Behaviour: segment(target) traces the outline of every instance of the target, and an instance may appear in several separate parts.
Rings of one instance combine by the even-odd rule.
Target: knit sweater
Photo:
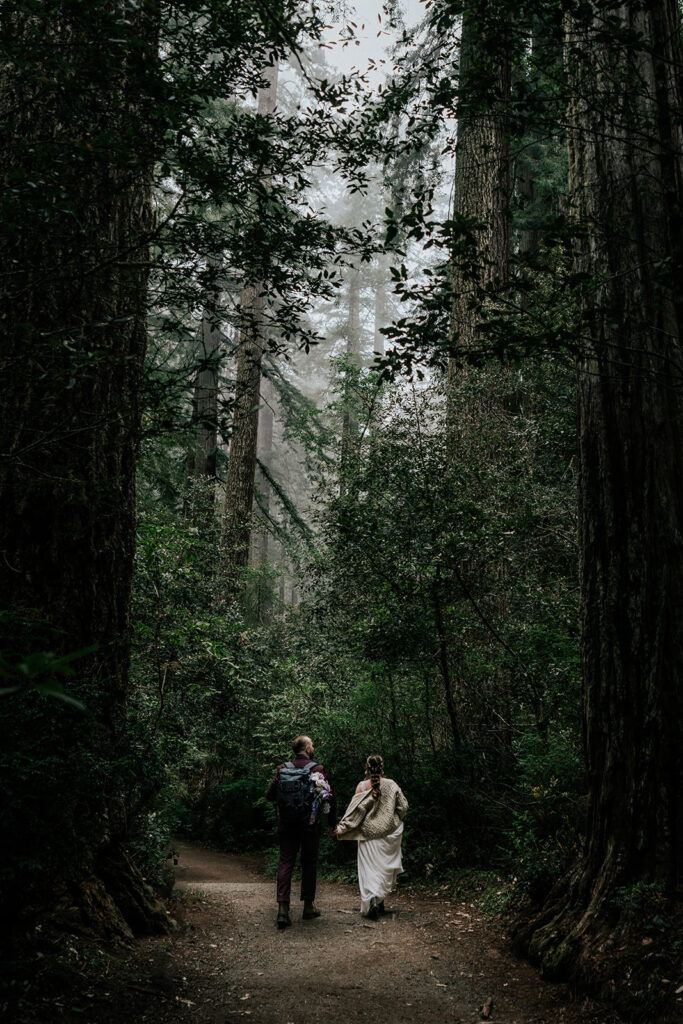
[[[404,818],[408,808],[408,803],[397,782],[383,777],[380,781],[380,793],[378,798],[374,800],[371,789],[355,794],[337,826],[338,838],[345,840],[366,840],[382,838],[394,832]]]

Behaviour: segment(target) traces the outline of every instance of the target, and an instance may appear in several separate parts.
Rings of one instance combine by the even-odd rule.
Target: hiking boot
[[[303,920],[309,920],[321,916],[321,912],[316,907],[313,901],[308,901],[304,901],[304,908],[302,916]]]
[[[367,913],[367,918],[371,920],[377,920],[380,915],[379,902],[374,898],[371,902],[371,905]]]
[[[278,903],[278,913],[276,921],[277,928],[281,930],[284,929],[292,924],[289,914],[289,903],[282,902],[284,903]]]

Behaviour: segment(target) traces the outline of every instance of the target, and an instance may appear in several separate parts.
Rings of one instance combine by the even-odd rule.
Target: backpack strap
[[[301,766],[299,770],[304,770],[310,774],[312,768],[321,766],[316,762],[312,760],[305,765]],[[283,767],[288,769],[297,770],[294,765],[292,761],[289,761],[284,763]]]

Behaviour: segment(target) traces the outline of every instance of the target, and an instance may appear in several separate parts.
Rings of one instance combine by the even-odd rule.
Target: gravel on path
[[[116,1015],[101,1020],[131,1022],[225,1024],[239,1020],[255,1024],[337,1024],[341,1021],[350,1024],[474,1024],[484,1019],[503,1024],[600,1024],[612,1019],[593,1004],[573,1002],[566,987],[544,983],[530,965],[513,957],[496,927],[480,919],[473,905],[399,891],[390,902],[395,913],[375,923],[361,918],[357,888],[348,884],[321,883],[316,901],[323,916],[310,922],[301,920],[300,903],[292,901],[293,927],[277,931],[274,883],[265,879],[259,857],[226,855],[181,842],[176,872],[184,919],[181,930],[169,938],[150,938],[139,944],[133,961],[141,981],[131,986],[126,1006],[117,1007]]]

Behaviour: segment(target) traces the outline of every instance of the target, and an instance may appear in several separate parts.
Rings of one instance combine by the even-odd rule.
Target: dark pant
[[[292,875],[298,851],[301,849],[301,866],[302,874],[300,900],[313,901],[315,897],[316,887],[317,860],[320,835],[320,829],[317,824],[312,826],[305,824],[280,824],[278,831],[280,848],[280,856],[277,875],[277,903],[289,902]]]

